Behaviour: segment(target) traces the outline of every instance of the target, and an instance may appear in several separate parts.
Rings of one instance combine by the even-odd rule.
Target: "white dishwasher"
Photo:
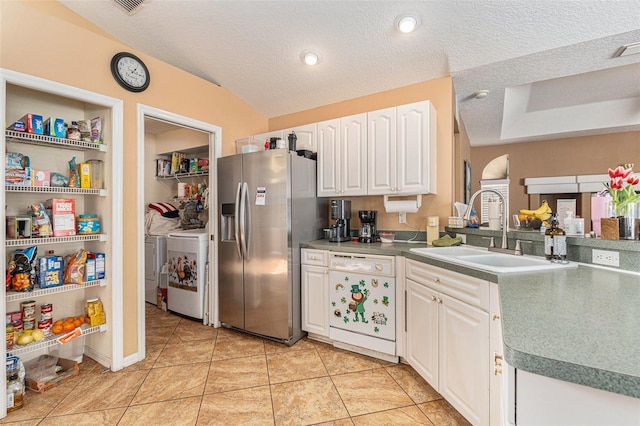
[[[398,362],[396,351],[396,317],[395,258],[391,256],[363,255],[348,253],[331,252],[329,257],[330,309],[330,331],[329,336],[335,346],[394,362]]]

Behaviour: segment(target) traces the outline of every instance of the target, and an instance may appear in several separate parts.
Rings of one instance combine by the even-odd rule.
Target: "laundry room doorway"
[[[140,261],[138,267],[138,360],[144,359],[146,354],[146,324],[145,312],[148,306],[158,305],[157,309],[170,309],[179,314],[199,320],[205,325],[218,327],[217,278],[217,245],[214,240],[214,233],[217,228],[217,204],[215,197],[216,158],[221,156],[222,133],[220,127],[166,111],[138,104],[137,169],[137,187],[141,189],[138,196],[138,227],[137,244]],[[194,245],[194,251],[188,250],[183,253],[172,252],[172,240],[188,239],[197,235],[199,243]],[[181,240],[178,245],[183,250],[184,245]],[[174,303],[166,303],[173,296]],[[199,307],[192,310],[191,305]]]

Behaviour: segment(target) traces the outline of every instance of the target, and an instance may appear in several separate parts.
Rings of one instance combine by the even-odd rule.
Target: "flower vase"
[[[637,208],[637,203],[630,203],[625,206],[620,212],[621,213],[618,217],[619,231],[619,240],[632,240],[636,239],[637,234],[636,219],[638,215]]]

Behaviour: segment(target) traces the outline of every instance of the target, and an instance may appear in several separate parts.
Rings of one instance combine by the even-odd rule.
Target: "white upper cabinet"
[[[318,123],[318,197],[345,196],[353,196],[366,195],[366,181],[367,177],[366,168],[367,157],[366,152],[367,146],[366,115],[364,113]]]
[[[396,175],[396,108],[392,107],[381,110],[375,111],[368,113],[368,194],[371,195],[394,193],[397,186]]]
[[[368,176],[368,195],[383,195],[395,194],[406,195],[436,193],[436,122],[435,111],[430,101],[422,101],[414,103],[372,112],[368,114],[368,145],[369,153]]]
[[[284,139],[288,147],[288,135],[294,131],[297,137],[296,146],[296,150],[308,150],[313,152],[317,152],[317,123],[310,124],[289,128],[282,131]]]

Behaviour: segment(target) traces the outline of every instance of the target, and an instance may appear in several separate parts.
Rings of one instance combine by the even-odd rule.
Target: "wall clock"
[[[142,92],[148,88],[150,81],[150,73],[143,61],[133,54],[126,52],[120,52],[113,56],[111,63],[111,71],[115,80],[124,88],[132,92]]]

